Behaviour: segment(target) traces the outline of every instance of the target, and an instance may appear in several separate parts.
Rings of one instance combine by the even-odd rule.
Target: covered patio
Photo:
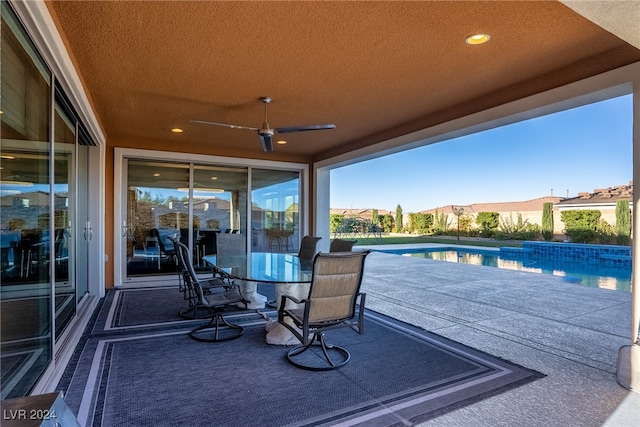
[[[212,379],[200,385],[201,370],[200,349],[213,358],[220,357],[215,344],[193,343],[193,349],[183,328],[194,323],[183,320],[164,332],[184,338],[182,346],[190,349],[195,377],[191,378],[189,367],[176,372],[177,362],[161,361],[171,350],[146,351],[144,341],[154,342],[153,334],[162,336],[161,311],[124,315],[117,322],[112,318],[103,319],[96,332],[105,341],[126,342],[129,349],[138,348],[135,358],[146,370],[147,383],[137,376],[135,366],[129,366],[124,377],[119,372],[125,368],[118,361],[115,344],[111,353],[87,359],[93,346],[82,341],[82,362],[75,360],[57,388],[67,393],[67,400],[83,421],[93,420],[92,425],[136,425],[142,420],[159,425],[174,425],[195,400],[192,411],[197,413],[201,404],[196,396],[220,393],[216,379],[230,374],[245,392],[231,393],[231,402],[218,398],[225,411],[211,410],[208,420],[190,416],[191,425],[227,424],[250,425],[278,424],[307,425],[312,414],[317,425],[390,425],[396,422],[419,425],[458,426],[520,425],[524,427],[577,425],[584,426],[630,426],[636,424],[640,396],[619,386],[615,380],[617,349],[628,342],[625,320],[631,315],[630,293],[588,287],[564,281],[557,276],[430,260],[373,252],[367,259],[363,284],[370,312],[364,336],[329,334],[329,341],[347,342],[353,357],[343,374],[334,376],[304,371],[298,381],[309,381],[314,409],[296,407],[300,391],[289,395],[285,407],[277,396],[291,389],[289,378],[295,377],[285,357],[287,346],[264,346],[265,331],[260,317],[245,312],[235,315],[247,317],[247,335],[230,343],[229,355],[237,362],[223,359],[204,369]],[[435,388],[413,398],[387,399],[384,411],[366,410],[371,403],[356,405],[350,410],[348,394],[336,401],[322,392],[324,386],[336,393],[350,388],[341,379],[355,374],[354,382],[384,376],[382,371],[371,370],[373,360],[385,366],[396,375],[385,387],[410,396],[407,378],[429,376],[428,359],[414,366],[405,356],[405,344],[394,339],[395,351],[385,352],[386,342],[377,342],[367,354],[361,342],[379,338],[376,313],[384,314],[538,372],[543,376],[516,387],[457,402],[452,390]],[[150,291],[128,290],[115,297],[133,306],[139,297],[125,297]],[[450,403],[435,411],[432,406],[420,407],[440,394]],[[184,378],[184,384],[169,389],[156,382],[164,376],[169,383],[175,378]],[[239,377],[248,356],[259,373],[246,367],[248,377]],[[166,306],[178,293],[176,288],[164,290]],[[145,390],[145,396],[128,401],[130,394],[136,394],[137,386]],[[102,378],[111,378],[99,388],[110,391],[95,392]],[[367,396],[365,380],[358,395]],[[91,359],[92,374],[83,373]],[[154,367],[164,371],[158,379]],[[156,338],[154,346],[161,346],[163,342]],[[103,366],[105,356],[113,361]],[[365,365],[369,371],[356,374]],[[273,318],[273,312],[260,310]],[[223,370],[216,374],[216,364]]]

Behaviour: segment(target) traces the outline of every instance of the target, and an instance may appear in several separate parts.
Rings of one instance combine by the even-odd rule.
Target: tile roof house
[[[616,205],[619,200],[628,200],[632,208],[633,206],[633,180],[629,184],[597,189],[592,192],[580,192],[577,197],[564,199],[554,205],[554,210],[560,212],[570,210],[599,210],[601,213],[601,218],[614,227],[616,220]]]
[[[577,197],[563,199],[555,205],[562,210],[572,208],[586,209],[591,208],[599,208],[615,206],[618,200],[628,200],[632,203],[633,187],[633,180],[627,185],[622,185],[611,187],[596,189],[591,193],[587,192],[578,193]]]
[[[506,219],[510,218],[514,221],[518,220],[516,215],[521,214],[523,220],[527,220],[531,224],[536,224],[541,225],[542,221],[542,212],[544,203],[550,203],[554,204],[554,233],[558,234],[562,233],[563,225],[560,219],[559,211],[555,206],[564,199],[556,196],[545,196],[538,198],[524,201],[506,202],[482,203],[477,203],[466,205],[447,205],[423,211],[420,213],[428,213],[435,214],[436,210],[441,214],[445,214],[452,215],[454,219],[451,223],[451,228],[456,227],[457,223],[454,208],[462,208],[464,214],[469,214],[474,217],[480,212],[498,212],[501,218]]]
[[[369,220],[372,218],[373,208],[350,209],[338,208],[330,208],[330,215],[343,215],[346,217],[352,217],[356,218]],[[389,210],[379,209],[378,212],[379,216],[391,214],[395,214],[395,212],[387,211]]]

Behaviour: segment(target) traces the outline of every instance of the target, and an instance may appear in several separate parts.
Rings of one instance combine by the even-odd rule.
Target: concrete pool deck
[[[438,261],[373,252],[367,259],[362,288],[367,294],[367,307],[543,373],[545,378],[434,419],[420,425],[429,426],[564,426],[596,426],[623,427],[640,425],[640,394],[628,391],[616,382],[616,361],[619,348],[631,343],[631,293],[588,287],[565,282],[558,276]],[[397,249],[451,246],[456,244],[371,245],[371,249]],[[355,250],[366,248],[358,245]]]

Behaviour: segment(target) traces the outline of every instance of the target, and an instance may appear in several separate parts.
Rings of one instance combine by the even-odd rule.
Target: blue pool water
[[[504,259],[500,257],[499,252],[450,248],[434,249],[426,248],[422,249],[380,251],[406,256],[431,259],[440,261],[464,263],[537,273],[550,274],[562,277],[568,282],[589,286],[630,292],[631,286],[631,267],[612,266],[595,263],[591,264],[574,261],[547,259],[538,259],[526,257],[522,259]]]

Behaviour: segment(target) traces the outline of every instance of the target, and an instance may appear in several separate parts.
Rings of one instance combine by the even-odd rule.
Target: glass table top
[[[307,283],[311,282],[312,274],[312,261],[302,260],[296,255],[283,253],[259,252],[253,252],[248,254],[223,256],[211,255],[204,256],[203,260],[209,264],[225,272],[234,278],[242,280],[271,283]]]

